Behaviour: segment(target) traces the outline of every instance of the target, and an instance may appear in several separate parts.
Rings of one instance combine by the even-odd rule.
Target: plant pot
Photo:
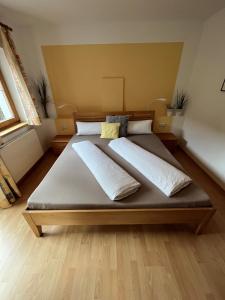
[[[167,116],[174,116],[175,114],[175,110],[171,108],[172,109],[168,108],[167,111]]]
[[[179,116],[183,116],[184,114],[184,109],[176,109],[175,112],[176,115]]]

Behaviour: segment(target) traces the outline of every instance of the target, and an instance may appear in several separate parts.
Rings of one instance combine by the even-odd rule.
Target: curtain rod
[[[11,31],[13,31],[13,29],[7,25],[1,22],[0,21],[0,26],[4,27],[8,30]]]

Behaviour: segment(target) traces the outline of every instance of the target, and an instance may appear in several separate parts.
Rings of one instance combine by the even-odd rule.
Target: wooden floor
[[[35,299],[42,300],[75,299],[118,300],[161,299],[211,299],[225,299],[225,193],[180,150],[174,154],[190,174],[209,194],[218,210],[208,227],[207,233],[199,236],[194,235],[187,227],[180,226],[93,226],[65,227],[55,226],[44,228],[47,233],[44,238],[36,238],[20,215],[26,204],[26,199],[38,184],[55,160],[55,156],[48,152],[37,167],[22,183],[20,187],[23,193],[23,198],[12,208],[5,210],[0,210],[0,300],[20,299],[27,300]]]

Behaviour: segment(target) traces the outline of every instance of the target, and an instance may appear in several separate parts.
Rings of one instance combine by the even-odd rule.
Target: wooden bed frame
[[[168,208],[146,209],[105,209],[73,210],[31,210],[27,209],[22,213],[34,234],[38,237],[42,236],[42,226],[45,225],[117,225],[140,224],[193,224],[195,227],[195,233],[199,235],[212,217],[216,210],[214,207],[202,207],[198,208]],[[129,120],[139,120],[152,119],[154,122],[154,111],[127,111],[125,112],[109,112],[87,113],[74,113],[74,121],[84,121],[88,122],[95,121],[104,121],[107,114],[118,114],[129,115]]]

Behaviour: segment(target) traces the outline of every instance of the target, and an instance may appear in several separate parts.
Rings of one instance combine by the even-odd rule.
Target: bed
[[[27,209],[22,213],[32,230],[37,237],[42,236],[42,225],[93,225],[150,224],[179,224],[186,223],[195,225],[195,233],[199,234],[215,212],[208,195],[199,187],[194,182],[172,197],[168,198],[163,194],[150,182],[146,179],[135,169],[120,157],[108,147],[109,140],[101,139],[97,135],[89,136],[78,136],[74,135],[64,150],[41,183],[33,193],[28,200]],[[106,195],[98,184],[93,176],[72,148],[72,143],[84,140],[90,140],[117,163],[125,170],[141,183],[141,189],[134,194],[120,201],[111,201]],[[149,135],[134,135],[127,137],[132,141],[147,150],[150,151],[179,169],[183,170],[182,167],[165,147],[154,133]],[[150,111],[134,111],[136,112],[82,113],[74,115],[74,121],[104,121],[107,114],[124,114],[129,115],[129,120],[135,120],[154,119],[154,112]]]

